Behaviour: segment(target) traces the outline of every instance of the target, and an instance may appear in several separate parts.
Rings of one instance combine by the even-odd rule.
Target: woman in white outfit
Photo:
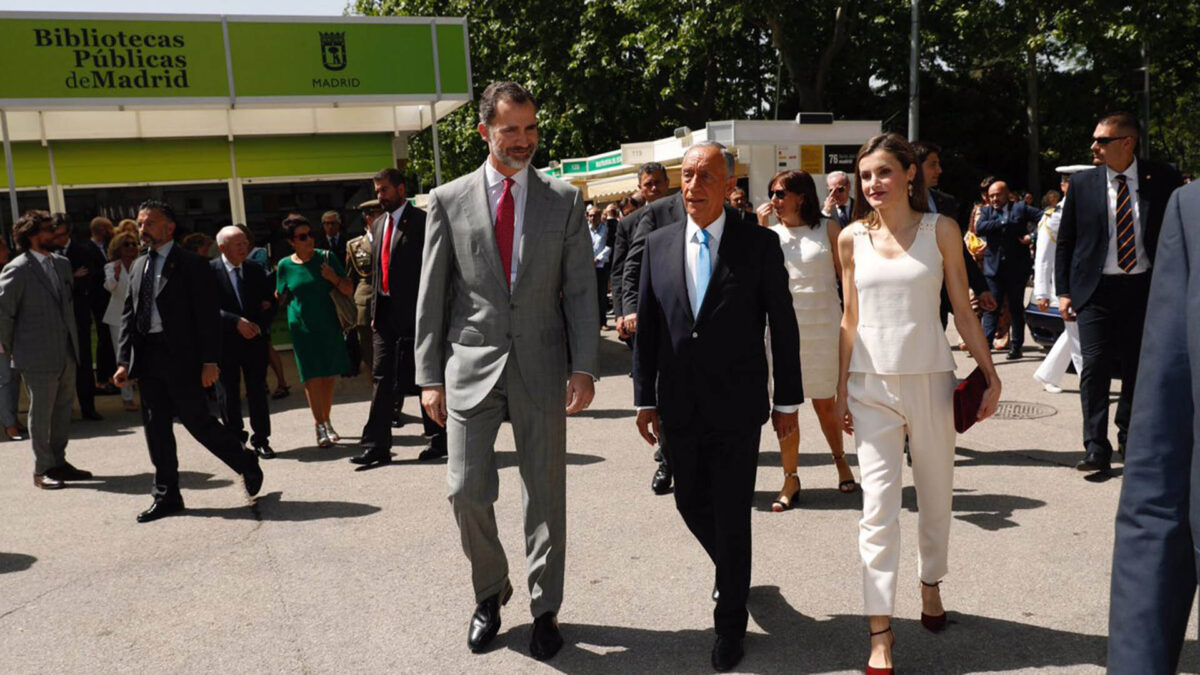
[[[769,228],[779,236],[789,278],[789,288],[799,329],[804,392],[812,402],[822,431],[828,444],[838,470],[839,490],[844,493],[854,492],[857,487],[852,472],[845,461],[840,423],[834,413],[834,398],[837,380],[837,353],[841,307],[836,286],[840,265],[835,254],[837,237],[842,228],[833,219],[822,219],[815,184],[810,174],[802,171],[781,171],[769,181],[769,200],[756,210],[760,225],[766,225],[773,214],[780,223]],[[778,440],[785,483],[771,507],[776,513],[793,508],[801,486],[797,475],[799,443],[799,433]]]
[[[837,240],[843,272],[844,315],[841,325],[836,413],[854,439],[860,464],[863,505],[859,541],[864,570],[865,610],[870,619],[871,650],[866,673],[891,673],[893,635],[890,628],[900,557],[900,514],[905,435],[910,439],[913,480],[920,508],[918,518],[918,563],[921,586],[923,626],[935,632],[945,627],[946,619],[938,585],[947,571],[955,439],[953,419],[954,361],[939,316],[940,291],[944,278],[957,328],[989,383],[978,416],[981,420],[994,412],[1002,389],[981,326],[970,308],[959,227],[951,218],[927,212],[926,192],[912,146],[897,134],[883,134],[868,141],[858,152],[854,221],[844,229]]]
[[[1057,302],[1057,294],[1054,289],[1056,248],[1058,231],[1062,215],[1062,203],[1046,208],[1038,227],[1035,255],[1033,299],[1039,309],[1045,313],[1052,302]],[[1073,362],[1077,373],[1082,372],[1082,358],[1077,322],[1064,322],[1065,329],[1033,376],[1050,393],[1062,393],[1061,382],[1069,364]],[[1064,198],[1068,187],[1067,175],[1088,167],[1058,167],[1063,176],[1062,187]]]
[[[110,294],[110,300],[103,318],[103,322],[111,332],[114,351],[119,361],[119,339],[124,307],[129,285],[130,268],[139,251],[137,238],[130,233],[122,233],[114,236],[108,247],[109,262],[104,267],[105,276],[104,287]],[[138,411],[134,398],[133,387],[124,387],[120,389],[125,411]]]

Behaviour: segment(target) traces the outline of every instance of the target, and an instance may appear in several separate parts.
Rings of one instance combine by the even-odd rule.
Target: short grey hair
[[[227,245],[233,237],[240,235],[245,236],[245,232],[240,228],[234,225],[230,225],[224,227],[216,233],[216,242],[219,248],[220,247]]]
[[[710,140],[706,140],[693,144],[684,154],[685,159],[693,150],[705,148],[714,148],[719,150],[724,160],[727,173],[727,177],[735,177],[735,157],[724,145],[716,141]]]
[[[850,177],[846,172],[839,170],[835,170],[827,174],[826,179],[827,185],[833,181],[838,178],[844,178],[848,182],[850,182]]]

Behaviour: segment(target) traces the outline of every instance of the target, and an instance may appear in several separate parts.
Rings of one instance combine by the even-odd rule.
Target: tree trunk
[[[1038,23],[1035,9],[1031,8],[1028,41],[1026,47],[1026,80],[1027,96],[1026,111],[1028,127],[1027,190],[1035,194],[1035,199],[1040,205],[1040,169],[1039,165],[1040,153],[1039,132],[1037,52],[1035,39],[1038,35]]]
[[[823,51],[813,72],[807,71],[797,52],[785,38],[786,30],[778,14],[766,17],[766,22],[770,29],[773,44],[781,57],[796,91],[798,110],[812,112],[826,111],[830,107],[824,102],[826,85],[835,62],[847,43],[849,36],[849,26],[853,3],[848,2],[836,8],[832,36]]]

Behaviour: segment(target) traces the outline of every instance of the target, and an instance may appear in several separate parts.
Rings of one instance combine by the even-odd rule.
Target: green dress
[[[296,263],[290,256],[279,260],[276,278],[277,292],[288,295],[287,308],[288,323],[301,382],[314,378],[336,376],[349,372],[350,366],[346,345],[334,304],[330,297],[333,286],[321,276],[321,264],[327,260],[338,276],[345,276],[343,265],[336,257],[319,248],[308,262],[303,264]]]

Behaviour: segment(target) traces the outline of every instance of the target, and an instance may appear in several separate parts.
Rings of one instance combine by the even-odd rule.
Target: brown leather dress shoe
[[[20,441],[25,440],[26,436],[17,425],[6,427],[5,433],[8,440],[15,441]]]
[[[61,489],[65,487],[65,483],[58,479],[48,475],[42,474],[34,474],[33,479],[34,485],[40,489],[51,490]]]

